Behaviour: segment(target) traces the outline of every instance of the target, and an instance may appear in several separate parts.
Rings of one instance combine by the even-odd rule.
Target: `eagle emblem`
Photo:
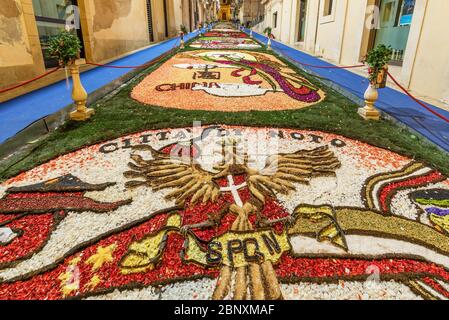
[[[218,227],[225,215],[231,214],[234,218],[227,231],[232,234],[223,246],[219,241],[218,248],[227,247],[230,264],[219,259],[220,273],[212,299],[223,300],[230,292],[233,283],[232,299],[282,299],[282,293],[273,267],[273,263],[261,250],[262,242],[269,243],[269,236],[262,234],[260,243],[255,235],[258,230],[266,230],[278,224],[291,225],[297,218],[293,215],[275,219],[269,219],[263,215],[264,207],[268,198],[276,199],[276,193],[288,194],[296,189],[294,183],[307,184],[315,177],[334,174],[341,164],[333,152],[326,146],[308,150],[300,150],[291,153],[275,154],[267,157],[265,165],[262,169],[253,168],[249,155],[239,150],[239,139],[230,138],[221,140],[221,161],[213,166],[212,171],[206,170],[191,156],[192,152],[170,153],[158,151],[147,145],[134,146],[134,150],[147,151],[152,159],[144,159],[141,155],[133,154],[129,166],[131,170],[123,174],[132,180],[126,183],[126,187],[133,188],[145,186],[155,190],[168,189],[172,190],[166,196],[166,200],[174,200],[176,204],[183,207],[216,202],[219,197],[227,193],[231,194],[231,201],[220,210],[209,215],[206,220],[193,224],[182,225],[180,231],[185,235],[189,234],[196,239],[194,230]],[[122,262],[129,268],[133,266],[128,261],[137,261],[136,270],[142,271],[139,259],[135,260],[135,255],[145,255],[145,252],[138,252],[131,250],[130,255]],[[332,240],[344,247],[344,237],[335,225],[331,225],[329,231],[333,233]],[[246,188],[250,197],[243,199],[238,192]],[[235,256],[242,253],[245,261],[237,265]],[[193,143],[186,149],[196,148]],[[224,179],[228,186],[221,186]],[[239,185],[234,184],[236,180],[242,181]],[[252,253],[248,253],[248,247],[252,247]],[[213,266],[213,261],[209,261],[209,266]],[[253,235],[246,239],[245,234]],[[215,251],[209,245],[209,251]],[[270,241],[275,242],[276,236]],[[245,238],[242,243],[241,238]]]

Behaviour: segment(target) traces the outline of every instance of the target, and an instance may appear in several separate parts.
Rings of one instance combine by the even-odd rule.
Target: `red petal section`
[[[331,259],[319,258],[315,259],[303,258],[296,258],[284,255],[276,271],[279,277],[284,280],[295,279],[303,279],[303,281],[320,281],[333,280],[341,278],[366,279],[377,269],[382,279],[387,279],[402,275],[405,278],[419,278],[425,275],[431,275],[449,281],[449,272],[442,267],[426,262],[407,259],[360,260],[354,259]]]
[[[381,204],[381,207],[384,212],[388,212],[389,208],[389,199],[396,193],[404,188],[420,187],[423,186],[440,181],[443,177],[442,174],[436,171],[433,171],[425,175],[411,178],[403,181],[393,182],[382,187],[380,191],[379,200]]]
[[[423,279],[423,282],[430,286],[431,288],[435,290],[442,295],[447,298],[449,298],[449,291],[444,288],[441,284],[434,280],[428,277],[427,277]]]
[[[18,236],[9,244],[5,246],[0,246],[0,266],[10,263],[28,256],[39,250],[42,247],[49,236],[54,224],[54,213],[46,213],[48,214],[34,215],[29,215],[17,220],[15,220],[3,227],[8,227],[15,231],[20,231],[24,233]],[[0,216],[3,221],[13,218],[15,216],[11,215],[9,216]]]
[[[60,275],[75,268],[69,266],[73,258],[81,258],[75,267],[79,270],[79,289],[72,292],[69,296],[81,295],[94,291],[111,289],[135,283],[142,285],[156,284],[166,280],[174,282],[201,276],[218,277],[218,270],[207,270],[194,264],[183,264],[180,255],[184,240],[182,236],[175,234],[170,235],[160,264],[154,269],[148,272],[126,275],[122,274],[119,267],[120,260],[127,253],[129,246],[133,241],[140,240],[146,235],[158,230],[166,223],[167,215],[163,214],[130,229],[106,238],[82,250],[77,254],[69,257],[63,262],[50,271],[33,277],[29,280],[0,284],[0,299],[60,299],[64,297],[61,288],[63,283],[59,279]],[[115,244],[116,248],[113,252],[114,261],[105,263],[100,269],[93,271],[92,265],[85,262],[96,253],[99,247],[106,247]],[[94,275],[98,276],[102,280],[94,289],[88,284]]]
[[[242,68],[232,71],[231,75],[234,77],[241,77],[242,75],[240,73],[246,70],[243,68]]]
[[[290,89],[298,94],[302,95],[306,95],[313,91],[309,88],[305,86],[300,86],[299,88],[293,85],[288,81],[287,80],[287,84],[290,88]]]

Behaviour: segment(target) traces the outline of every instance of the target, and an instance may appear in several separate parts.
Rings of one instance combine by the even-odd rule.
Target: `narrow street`
[[[184,40],[164,57],[139,69],[119,87],[90,106],[95,112],[89,121],[66,124],[44,139],[21,160],[10,155],[0,186],[0,299],[94,299],[207,300],[400,299],[449,299],[449,188],[447,154],[390,120],[368,121],[359,116],[357,105],[318,77],[301,69],[229,21],[200,29],[199,36]]]

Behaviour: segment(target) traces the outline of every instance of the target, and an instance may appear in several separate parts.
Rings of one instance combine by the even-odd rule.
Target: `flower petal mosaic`
[[[169,108],[193,110],[238,112],[254,110],[267,111],[298,109],[310,106],[322,101],[326,97],[326,93],[317,85],[313,83],[284,62],[270,53],[253,50],[261,49],[261,45],[244,33],[230,29],[213,29],[189,44],[189,48],[199,50],[187,50],[173,56],[156,70],[147,75],[132,91],[131,97],[141,103]]]
[[[354,139],[326,132],[272,127],[261,128],[217,125],[144,131],[83,148],[50,161],[0,184],[0,299],[38,300],[84,299],[206,299],[221,300],[386,299],[449,299],[449,179],[429,165]],[[306,108],[324,101],[329,94],[306,76],[264,48],[262,44],[224,23],[186,44],[186,49],[172,56],[144,78],[132,90],[131,97],[145,105],[192,110],[237,112],[246,111],[276,111]]]
[[[445,299],[449,297],[449,179],[425,164],[353,139],[319,131],[215,125],[207,127],[170,129],[145,131],[81,149],[48,162],[0,184],[0,299],[8,299],[378,299]]]

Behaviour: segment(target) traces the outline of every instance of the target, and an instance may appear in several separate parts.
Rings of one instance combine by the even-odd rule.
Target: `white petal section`
[[[290,300],[423,300],[416,295],[404,284],[392,281],[388,282],[349,282],[341,281],[337,284],[319,284],[311,283],[287,284],[282,285],[282,290],[285,299]]]
[[[347,282],[341,281],[336,284],[319,284],[306,282],[295,284],[281,284],[281,288],[283,295],[286,300],[420,300],[421,298],[413,293],[407,286],[401,283],[393,281],[385,282]],[[142,289],[128,290],[122,291],[116,290],[111,293],[88,298],[88,300],[209,300],[215,287],[216,280],[206,279],[184,282],[165,286],[159,289],[149,287]]]
[[[325,254],[331,254],[335,257],[353,255],[377,256],[388,255],[407,255],[418,256],[430,262],[449,267],[449,257],[438,253],[427,248],[419,245],[404,241],[366,236],[348,235],[346,239],[349,250],[348,253],[341,249],[327,242],[318,242],[314,239],[302,236],[296,236],[291,238],[292,250],[296,255]]]

